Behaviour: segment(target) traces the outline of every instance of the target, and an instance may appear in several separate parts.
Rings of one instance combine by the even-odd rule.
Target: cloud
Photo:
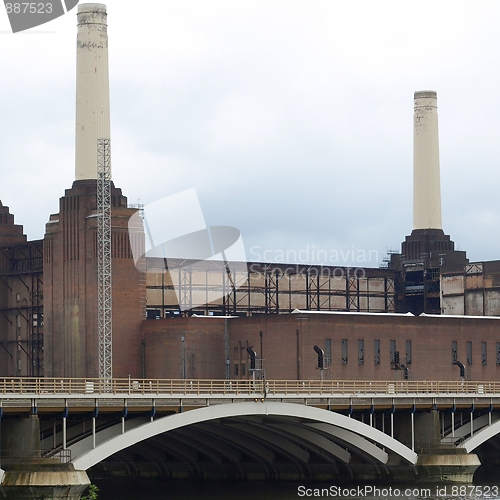
[[[147,13],[128,0],[108,0],[110,47],[113,177],[131,202],[149,202],[185,189],[196,188],[209,224],[234,226],[241,230],[247,247],[303,249],[306,245],[342,249],[396,248],[412,228],[412,135],[413,91],[428,88],[438,91],[442,177],[443,220],[445,231],[477,260],[500,257],[495,237],[497,220],[496,192],[500,181],[497,115],[499,110],[497,55],[500,35],[496,27],[500,6],[496,1],[422,1],[417,6],[396,0],[366,1],[227,1],[153,2]],[[49,212],[57,210],[57,200],[71,184],[74,168],[75,15],[69,14],[51,24],[52,34],[0,35],[0,63],[2,67],[0,119],[0,196],[33,237],[41,238]]]

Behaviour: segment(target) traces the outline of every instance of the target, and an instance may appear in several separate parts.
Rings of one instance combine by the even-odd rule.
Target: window
[[[154,309],[155,310],[151,309],[146,311],[146,319],[151,320],[159,319],[160,317],[160,310]],[[19,319],[18,315],[16,318]]]
[[[325,339],[324,361],[324,363],[328,368],[331,364],[331,355],[332,357],[331,348],[331,339]]]
[[[406,343],[406,364],[408,365],[412,363],[412,342],[411,340],[407,340]]]
[[[486,366],[487,364],[487,344],[486,342],[482,342],[481,345],[481,362],[483,366]]]
[[[380,363],[380,340],[374,340],[374,361],[375,365],[379,365]]]
[[[396,345],[396,341],[394,340],[390,340],[390,363],[394,365],[395,359]]]
[[[364,341],[363,339],[359,339],[358,342],[358,364],[364,364]]]
[[[347,339],[342,339],[342,364],[347,364],[348,360],[348,343]]]
[[[234,365],[234,375],[237,376],[239,375],[239,365],[240,364],[236,363]]]
[[[499,365],[500,365],[500,342],[497,342],[496,345],[496,364]]]
[[[473,342],[469,341],[467,343],[467,363],[468,365],[472,365],[473,364],[472,353],[472,343]]]
[[[456,362],[458,359],[458,354],[457,341],[452,341],[452,364],[456,363]]]

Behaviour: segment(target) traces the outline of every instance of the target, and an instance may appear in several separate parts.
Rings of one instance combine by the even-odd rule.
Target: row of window
[[[396,340],[390,340],[390,362],[393,363],[401,361],[408,365],[412,363],[412,340],[406,340],[406,350],[404,359],[396,349]],[[365,364],[365,343],[364,339],[358,339],[358,354],[357,358],[358,364]],[[349,360],[348,355],[348,339],[342,339],[341,348],[341,360],[342,364],[347,364]],[[381,341],[377,339],[374,342],[374,364],[379,366],[381,357]],[[325,362],[328,366],[331,365],[331,339],[325,339]]]
[[[390,363],[392,364],[401,362],[407,365],[412,364],[412,340],[406,340],[406,348],[404,358],[396,346],[396,340],[390,340]],[[365,341],[362,339],[358,339],[358,343],[357,358],[358,364],[365,364]],[[331,365],[332,355],[332,346],[331,339],[325,339],[325,362],[327,366]],[[341,348],[341,360],[342,364],[348,364],[348,339],[342,339]],[[374,341],[374,365],[380,365],[381,341],[376,339]],[[469,340],[466,344],[466,361],[467,365],[473,365],[473,342]],[[481,342],[481,365],[487,366],[487,342]],[[458,353],[458,345],[457,341],[452,341],[452,363],[460,360]],[[500,342],[496,342],[496,364],[500,366]]]
[[[473,344],[471,340],[466,343],[466,361],[467,365],[473,365]],[[487,342],[481,342],[481,363],[483,366],[487,366],[487,355],[488,349]],[[452,362],[461,361],[458,352],[458,345],[456,341],[452,341]],[[496,365],[500,365],[500,342],[496,342]]]
[[[412,364],[412,340],[406,340],[404,354],[397,350],[396,340],[390,340],[389,346],[390,358],[390,364],[397,364],[402,363],[407,366]],[[234,376],[246,376],[246,371],[247,353],[245,347],[234,347]],[[332,339],[325,339],[324,360],[325,366],[331,366],[332,358]],[[364,339],[358,339],[357,344],[357,361],[360,366],[365,363],[365,343]],[[380,365],[381,355],[381,341],[377,339],[373,341],[374,365]],[[342,339],[341,344],[341,360],[342,364],[347,364],[349,360],[348,339]],[[469,340],[466,344],[466,361],[467,365],[473,365],[473,342]],[[452,341],[451,352],[452,350],[452,363],[458,361],[462,362],[458,352],[458,341]],[[481,365],[487,366],[487,342],[481,342]],[[496,364],[500,366],[500,342],[496,342]],[[240,370],[239,363],[241,367],[241,375]]]

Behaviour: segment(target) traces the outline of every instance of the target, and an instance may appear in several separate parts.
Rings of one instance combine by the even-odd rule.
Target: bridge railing
[[[150,379],[146,380],[140,379],[89,379],[51,378],[11,378],[7,379],[0,379],[0,394],[34,394],[38,395],[53,394],[144,394],[156,395],[160,394],[173,395],[221,395],[248,394],[261,393],[263,389],[262,382],[254,382],[247,380],[240,380],[178,379]]]
[[[5,449],[2,450],[2,460],[11,464],[18,464],[33,463],[33,460],[39,458],[55,458],[59,459],[61,463],[67,463],[71,462],[71,449],[63,449],[60,447],[55,449],[47,450],[36,449],[32,450],[25,450],[15,449],[17,450]]]
[[[293,381],[279,380],[266,382],[266,390],[271,394],[318,394],[323,395],[334,394],[349,395],[353,394],[382,395],[393,394],[397,395],[406,394],[410,395],[419,394],[423,395],[430,394],[437,394],[441,395],[450,394],[497,394],[500,390],[500,382],[444,381],[372,381],[350,380],[312,381]]]
[[[500,394],[500,382],[468,381],[389,381],[335,380],[322,381],[316,380],[268,380],[264,381],[240,380],[178,379],[133,379],[125,378],[103,379],[39,378],[0,378],[0,395],[18,394],[29,395],[99,395],[103,394],[126,395],[141,394],[145,395],[198,396],[249,396],[265,394],[269,396],[316,396],[355,395],[443,395],[452,394],[471,395]]]

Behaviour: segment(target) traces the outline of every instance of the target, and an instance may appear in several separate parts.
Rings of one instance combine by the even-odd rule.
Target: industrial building
[[[184,378],[244,378],[256,376],[298,379],[316,378],[391,379],[404,377],[416,379],[454,379],[460,376],[456,360],[465,366],[465,376],[472,379],[495,379],[500,373],[500,261],[469,263],[465,252],[455,250],[453,241],[443,231],[441,217],[437,107],[437,94],[432,91],[419,91],[414,94],[414,226],[398,253],[391,255],[387,267],[376,268],[249,262],[246,283],[236,288],[225,263],[209,267],[202,261],[166,268],[162,259],[147,256],[135,263],[132,248],[144,248],[144,229],[140,224],[131,229],[128,222],[137,209],[129,206],[125,194],[112,183],[108,149],[98,155],[98,141],[109,141],[110,133],[106,7],[101,4],[81,4],[78,10],[75,181],[60,199],[58,214],[48,215],[44,240],[28,241],[7,206],[0,205],[0,376],[100,377],[103,365],[113,377]],[[324,352],[324,365],[319,370],[314,345]],[[101,225],[108,210],[108,233]],[[100,187],[109,186],[103,200]],[[105,284],[112,275],[112,287]]]

